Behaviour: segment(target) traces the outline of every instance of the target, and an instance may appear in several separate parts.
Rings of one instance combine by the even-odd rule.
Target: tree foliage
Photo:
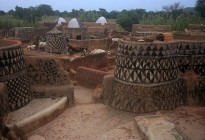
[[[139,23],[139,17],[136,11],[134,10],[126,11],[128,10],[123,10],[119,15],[117,19],[117,23],[124,29],[127,31],[131,31],[132,29],[132,25],[135,24]]]
[[[62,17],[66,19],[77,18],[83,22],[95,22],[101,15],[108,19],[116,19],[117,23],[123,28],[127,31],[131,31],[132,25],[137,23],[146,24],[152,24],[171,25],[173,30],[184,30],[190,24],[204,24],[205,20],[202,17],[205,17],[205,0],[197,0],[195,10],[199,12],[201,16],[201,18],[195,11],[189,12],[184,12],[183,6],[179,3],[175,3],[171,5],[165,6],[162,7],[162,11],[150,11],[148,12],[144,9],[136,9],[117,11],[113,11],[107,12],[105,8],[100,8],[97,10],[92,10],[86,11],[83,9],[78,9],[80,10],[73,9],[70,12],[66,11],[53,10],[51,6],[43,4],[34,7],[24,8],[17,6],[16,5],[15,10],[9,10],[5,15],[10,17],[8,21],[7,18],[2,18],[5,16],[0,16],[0,25],[6,26],[8,28],[15,26],[27,25],[31,25],[31,26],[40,21],[55,21],[58,17]],[[16,23],[13,19],[17,19]],[[10,21],[13,24],[9,24]]]
[[[200,13],[201,17],[203,17],[204,19],[205,15],[205,0],[198,0],[196,1],[195,10]]]

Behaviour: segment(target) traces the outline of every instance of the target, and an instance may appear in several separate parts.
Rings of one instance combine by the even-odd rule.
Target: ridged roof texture
[[[101,23],[99,24],[103,25],[107,24],[107,21],[105,17],[101,16],[102,17],[98,18],[99,19],[95,22],[97,23]]]
[[[71,19],[68,23],[68,28],[80,28],[80,24],[78,20],[75,18]]]
[[[64,18],[60,17],[56,20],[57,24],[61,25],[63,23],[61,22],[66,22],[66,20]]]

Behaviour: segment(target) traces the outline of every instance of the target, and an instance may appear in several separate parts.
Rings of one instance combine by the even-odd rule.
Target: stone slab
[[[137,128],[144,140],[185,140],[185,136],[180,131],[176,129],[175,125],[172,123],[168,117],[166,117],[158,115],[149,115],[147,116],[141,116],[135,117],[135,120],[134,120],[136,128]]]

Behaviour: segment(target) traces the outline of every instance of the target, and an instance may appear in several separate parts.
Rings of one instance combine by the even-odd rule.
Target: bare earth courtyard
[[[92,100],[92,94],[93,90],[85,88],[81,86],[75,86],[75,107],[69,108],[62,114],[57,118],[28,135],[30,137],[35,135],[39,135],[43,137],[47,140],[66,140],[70,139],[75,140],[128,140],[140,140],[142,139],[139,133],[134,124],[134,118],[138,115],[132,113],[117,111],[102,104],[98,103],[94,103]],[[145,115],[155,114],[169,117],[176,126],[179,131],[184,133],[188,139],[193,140],[205,140],[205,134],[204,132],[205,128],[205,107],[187,107],[183,106],[176,109],[168,111],[159,111],[147,114],[140,114]]]

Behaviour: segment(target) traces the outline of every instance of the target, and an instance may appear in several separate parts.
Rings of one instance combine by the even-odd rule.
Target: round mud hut
[[[2,40],[4,39],[0,40],[0,82],[6,83],[6,87],[8,92],[8,100],[10,112],[11,111],[21,108],[30,102],[32,98],[31,94],[29,81],[27,75],[25,61],[23,55],[23,50],[20,45],[21,44],[19,41],[9,40]]]
[[[184,104],[185,97],[185,83],[179,75],[179,70],[178,66],[179,62],[179,59],[177,55],[177,43],[140,43],[128,41],[119,41],[117,49],[116,61],[116,65],[114,73],[113,90],[109,103],[109,105],[117,109],[137,113],[141,113],[150,112],[158,110],[165,110],[172,109]]]
[[[47,33],[47,44],[46,49],[45,47],[46,52],[50,53],[63,54],[67,53],[67,48],[66,48],[64,36],[62,31],[58,30],[56,26],[55,28],[54,28],[50,31]]]

